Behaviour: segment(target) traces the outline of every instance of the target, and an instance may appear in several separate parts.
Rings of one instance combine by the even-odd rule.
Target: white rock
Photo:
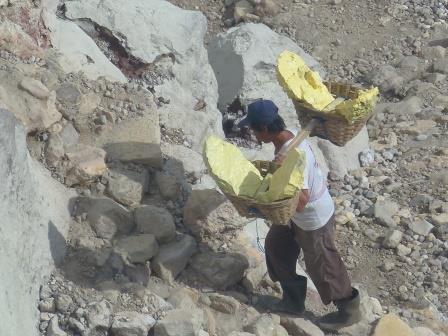
[[[60,136],[65,149],[66,148],[67,149],[74,146],[78,144],[79,140],[79,134],[75,128],[74,128],[73,124],[69,122],[64,126],[59,134],[59,136]]]
[[[65,72],[76,72],[81,71],[85,73],[87,77],[94,80],[99,77],[103,76],[112,81],[126,82],[127,80],[120,70],[113,65],[101,51],[92,39],[79,27],[73,22],[57,19],[51,28],[50,39],[53,47],[59,51],[62,55],[59,61]]]
[[[172,282],[177,276],[186,266],[192,255],[196,252],[197,248],[196,242],[192,236],[185,235],[178,241],[161,246],[159,253],[152,261],[152,266],[156,274],[163,279]]]
[[[111,0],[79,0],[67,3],[66,15],[71,19],[79,19],[88,18],[100,26],[107,28],[123,45],[131,55],[145,63],[158,65],[163,68],[169,78],[160,85],[155,87],[156,95],[170,100],[170,104],[165,104],[160,107],[160,112],[161,123],[168,128],[182,128],[193,145],[193,149],[201,152],[203,139],[209,133],[215,133],[222,134],[221,114],[216,108],[218,96],[216,80],[208,61],[208,56],[203,44],[203,40],[207,27],[206,17],[201,12],[183,10],[166,1],[156,0],[142,2],[138,0],[131,0],[124,3]],[[200,99],[205,101],[206,107],[198,112],[193,108]]]
[[[166,243],[172,240],[175,236],[175,226],[174,221],[172,216],[166,209],[150,205],[147,205],[142,207],[137,208],[134,212],[137,226],[137,230],[142,233],[154,234],[158,242],[162,243]]]
[[[408,247],[401,244],[399,244],[396,249],[399,256],[406,256],[412,253],[412,249]]]
[[[336,146],[327,140],[319,139],[318,142],[318,147],[322,152],[329,170],[334,175],[341,178],[351,171],[361,168],[359,156],[362,152],[369,148],[369,139],[366,127],[364,127],[358,134],[343,147]]]
[[[149,260],[158,253],[159,247],[156,240],[154,235],[150,234],[140,234],[142,235],[131,236],[120,239],[115,242],[115,248],[120,251],[124,252],[132,263],[143,263],[148,260]]]
[[[146,336],[151,328],[155,325],[156,321],[152,316],[148,315],[140,314],[136,312],[130,311],[126,311],[118,313],[114,316],[111,328],[111,332],[113,336]]]
[[[273,100],[279,108],[279,112],[289,127],[299,127],[297,116],[293,104],[278,82],[276,72],[277,57],[286,49],[299,54],[312,69],[323,72],[317,61],[307,54],[296,44],[290,39],[276,33],[265,25],[261,24],[246,23],[230,29],[226,32],[218,35],[208,46],[210,62],[219,84],[219,108],[222,112],[226,112],[226,107],[239,96],[245,103],[253,99],[263,98]]]
[[[388,227],[392,227],[396,226],[396,225],[392,217],[398,212],[399,208],[398,204],[389,199],[381,199],[379,198],[376,202],[374,208],[374,214],[375,218],[379,221],[379,223]]]

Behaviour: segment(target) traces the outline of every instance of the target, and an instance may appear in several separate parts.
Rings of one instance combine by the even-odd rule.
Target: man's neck
[[[287,130],[285,130],[276,134],[273,138],[272,142],[274,145],[276,154],[280,150],[285,143],[293,138],[294,138],[294,134]]]

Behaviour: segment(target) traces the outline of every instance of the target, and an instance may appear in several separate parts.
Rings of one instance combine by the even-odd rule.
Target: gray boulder
[[[183,10],[166,1],[156,0],[143,2],[136,0],[132,0],[125,3],[111,0],[78,0],[67,2],[66,7],[66,16],[73,20],[89,20],[110,32],[125,49],[131,55],[144,64],[151,64],[156,68],[160,69],[162,80],[154,85],[156,95],[164,98],[170,104],[161,104],[160,122],[168,128],[182,128],[194,149],[200,150],[205,136],[209,133],[215,133],[222,134],[221,116],[216,107],[217,101],[217,84],[211,68],[208,62],[207,53],[203,44],[203,40],[207,27],[206,17],[200,12]],[[194,108],[200,100],[205,102],[204,107],[198,110]]]
[[[158,253],[159,247],[156,240],[154,235],[150,234],[140,234],[142,235],[131,236],[120,239],[115,242],[115,249],[123,253],[128,257],[130,262],[135,263],[143,263],[149,260]]]
[[[181,189],[180,184],[177,180],[175,176],[162,172],[157,172],[155,178],[158,188],[161,194],[165,199],[173,201],[177,200],[181,194]]]
[[[297,318],[285,316],[281,318],[281,325],[287,330],[289,335],[294,336],[324,336],[324,332],[315,325],[310,321],[303,318]]]
[[[145,192],[148,191],[149,175],[147,170],[138,171],[126,169],[110,169],[110,178],[108,181],[107,192],[118,202],[127,206],[134,206],[140,203]]]
[[[128,210],[114,201],[108,198],[99,198],[81,197],[77,199],[74,215],[81,215],[85,213],[87,216],[87,220],[94,229],[98,227],[97,221],[104,221],[103,217],[105,217],[115,224],[117,232],[124,234],[129,234],[133,229],[135,225],[133,216]],[[108,229],[109,232],[114,229]]]
[[[150,205],[137,208],[134,212],[135,219],[138,231],[142,233],[154,234],[158,242],[162,243],[166,243],[172,240],[175,236],[175,226],[174,221],[172,216],[166,209]]]
[[[238,283],[243,277],[246,270],[249,266],[249,264],[245,256],[237,253],[224,253],[206,252],[198,254],[191,259],[190,264],[190,268],[207,283],[214,288],[225,289]]]
[[[243,227],[245,223],[244,219],[240,217],[238,213],[231,203],[221,194],[215,190],[193,190],[184,208],[184,224],[193,234],[196,238],[201,238],[205,236],[215,236],[224,231],[233,228]]]
[[[279,108],[280,113],[289,127],[299,127],[298,120],[293,104],[278,82],[276,72],[277,57],[285,50],[289,50],[298,54],[304,59],[308,66],[324,75],[322,67],[309,55],[289,38],[278,34],[265,25],[261,24],[246,23],[230,29],[226,32],[218,35],[208,46],[209,59],[218,81],[219,91],[219,102],[218,106],[221,112],[226,112],[226,107],[239,97],[244,103],[254,99],[263,98],[273,100]]]
[[[152,266],[155,273],[161,278],[170,282],[174,280],[177,276],[186,266],[191,257],[197,251],[197,244],[193,237],[186,235],[184,235],[177,241],[161,246],[159,253],[152,262]]]

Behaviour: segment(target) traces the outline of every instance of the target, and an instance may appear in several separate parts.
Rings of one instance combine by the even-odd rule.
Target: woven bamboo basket
[[[292,198],[269,203],[261,203],[251,199],[224,193],[237,210],[240,215],[247,218],[252,218],[257,217],[266,219],[270,224],[279,225],[288,225],[291,217],[294,215],[298,203],[299,193],[299,192]],[[262,160],[252,162],[260,172],[263,177],[268,173],[273,173],[280,166],[271,161],[260,161]]]
[[[323,122],[314,128],[309,136],[317,136],[321,138],[326,139],[338,146],[343,146],[350,140],[357,135],[373,114],[373,110],[363,118],[351,123],[349,122],[342,116],[335,114],[334,111],[323,112],[316,110],[304,102],[293,100],[294,105],[301,125],[304,126],[309,123],[311,119],[315,118],[319,119]],[[357,98],[360,88],[351,85],[333,82],[324,82],[331,94],[337,97],[342,97],[346,99],[352,99]]]

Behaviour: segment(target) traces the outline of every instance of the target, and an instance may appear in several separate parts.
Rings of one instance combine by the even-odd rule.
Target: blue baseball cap
[[[278,107],[270,100],[259,100],[252,103],[247,106],[247,116],[238,123],[238,127],[241,128],[247,126],[249,126],[254,123],[257,124],[270,125],[278,116]]]

